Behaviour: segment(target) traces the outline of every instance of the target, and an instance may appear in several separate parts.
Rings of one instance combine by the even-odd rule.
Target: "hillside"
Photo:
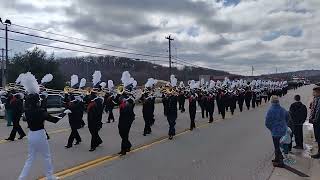
[[[261,75],[261,77],[275,78],[286,79],[288,80],[295,76],[299,77],[303,77],[308,79],[312,82],[319,82],[320,80],[320,70],[302,70],[300,71],[289,72],[274,74],[269,74]]]
[[[131,75],[135,78],[140,85],[145,83],[148,78],[152,77],[157,79],[168,80],[169,78],[169,68],[159,65],[148,62],[143,61],[139,61],[126,58],[117,57],[109,56],[102,56],[98,57],[94,56],[88,56],[84,57],[73,57],[56,59],[60,65],[60,69],[67,79],[73,74],[79,75],[79,78],[85,78],[89,81],[91,81],[93,72],[96,70],[100,70],[102,73],[102,81],[113,80],[116,84],[120,83],[121,75],[123,71],[129,71]],[[185,66],[183,70],[180,70],[175,67],[172,68],[172,73],[175,74],[179,81],[183,80],[184,81],[192,79],[198,80],[200,75],[224,76],[231,75],[227,72],[208,69]]]

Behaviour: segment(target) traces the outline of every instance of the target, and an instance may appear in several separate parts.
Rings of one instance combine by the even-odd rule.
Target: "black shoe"
[[[92,148],[88,151],[92,152],[96,150],[96,148]]]
[[[124,151],[129,152],[131,151],[131,148],[129,148]]]
[[[50,138],[49,134],[48,136],[47,134],[47,140],[51,139]]]
[[[273,162],[273,166],[275,167],[282,168],[286,167],[284,166],[286,165],[282,162]]]
[[[147,133],[143,133],[143,136],[146,136]]]
[[[19,140],[23,139],[26,135],[23,135],[18,138]]]
[[[121,156],[122,156],[126,155],[126,151],[125,150],[121,150],[118,154]]]
[[[72,147],[72,145],[66,145],[65,148],[68,149]]]
[[[191,126],[190,131],[193,131],[193,127],[192,128]]]
[[[74,145],[78,145],[82,142],[80,141],[76,141],[78,142],[74,143]]]
[[[292,148],[297,149],[303,150],[304,148],[301,146],[295,146]]]
[[[213,120],[209,120],[208,123],[213,123]]]
[[[311,158],[316,159],[320,159],[320,152],[316,153],[318,154],[312,155],[311,154]]]
[[[173,138],[173,136],[169,136],[169,138],[167,139],[172,140]]]
[[[14,139],[12,138],[8,138],[4,140],[10,141],[14,141]]]

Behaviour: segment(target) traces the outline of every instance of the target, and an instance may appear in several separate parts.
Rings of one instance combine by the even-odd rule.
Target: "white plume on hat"
[[[22,76],[21,79],[21,86],[22,84],[25,90],[26,90],[28,94],[36,94],[34,93],[38,94],[40,90],[39,85],[35,77],[31,72],[28,72]]]
[[[189,85],[190,87],[190,89],[194,89],[197,88],[197,85],[195,81],[193,80],[191,80]]]
[[[78,81],[78,76],[77,75],[73,75],[72,74],[70,83],[71,87],[72,87],[77,84],[79,80]]]
[[[53,75],[51,74],[47,74],[42,78],[41,83],[41,84],[51,82],[53,79]]]
[[[128,71],[124,71],[122,74],[121,80],[124,86],[125,87],[131,84],[135,87],[137,84],[137,83],[134,79],[134,77],[133,79]]]
[[[108,89],[110,90],[114,88],[114,84],[112,80],[108,80]]]
[[[107,84],[105,82],[101,82],[100,85],[102,88],[105,88]]]
[[[211,80],[210,79],[209,89],[211,89],[215,88],[215,83],[216,85],[215,81]]]
[[[170,84],[172,87],[176,87],[177,85],[177,78],[175,78],[175,75],[171,75],[170,78]]]
[[[148,78],[147,83],[145,85],[146,88],[151,87],[155,84],[156,84],[156,80],[153,78]]]
[[[184,87],[185,86],[183,81],[181,81],[179,85],[179,87]]]
[[[18,77],[15,82],[16,84],[20,84],[21,82],[22,77],[26,74],[22,73],[18,76]]]
[[[86,79],[84,78],[83,77],[80,81],[80,83],[79,88],[83,88],[86,84]]]
[[[98,84],[101,80],[101,78],[102,76],[100,71],[95,71],[93,75],[92,74],[93,80],[92,78],[93,86],[97,85],[97,82]]]

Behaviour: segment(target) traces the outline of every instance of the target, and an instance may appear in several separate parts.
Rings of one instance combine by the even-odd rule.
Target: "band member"
[[[195,120],[197,106],[196,108],[197,97],[197,94],[193,92],[192,92],[189,98],[189,109],[190,121],[191,119],[190,124],[190,128],[191,132],[195,127],[196,129]]]
[[[178,97],[179,109],[179,111],[180,109],[182,113],[185,112],[185,98],[186,98],[184,93],[183,90],[180,90]]]
[[[206,97],[207,99],[206,94],[203,90],[202,93],[201,91],[198,99],[198,102],[201,109],[202,118],[205,118],[205,113],[207,118],[208,118],[208,111],[206,109]]]
[[[82,125],[82,123],[81,122],[84,109],[84,107],[81,101],[82,101],[81,97],[72,95],[71,97],[71,101],[67,104],[67,109],[71,111],[68,114],[69,120],[69,124],[71,128],[71,133],[68,139],[67,146],[66,144],[65,148],[71,148],[73,144],[73,141],[76,140],[76,143],[73,145],[77,145],[81,143],[81,138],[78,132],[78,129],[80,129]]]
[[[167,101],[168,103],[167,95],[164,91],[162,94],[162,102],[164,111],[164,115],[167,116]]]
[[[209,123],[212,123],[213,122],[213,118],[214,108],[215,98],[213,94],[211,93],[209,93],[206,100],[206,111],[208,112],[209,116]]]
[[[46,92],[42,92],[40,95],[41,100],[41,104],[40,107],[47,112],[47,100],[48,94]],[[50,137],[48,133],[47,133],[46,129],[44,129],[46,133],[47,138],[49,141]]]
[[[244,111],[243,110],[243,107],[245,99],[245,95],[243,91],[244,90],[239,90],[237,94],[237,99],[239,107],[240,112]]]
[[[14,141],[15,139],[15,138],[17,131],[20,136],[18,139],[21,139],[26,136],[26,135],[19,123],[22,115],[23,113],[23,94],[19,93],[14,95],[9,103],[12,110],[13,126],[13,128],[10,134],[9,138],[5,139],[9,141]]]
[[[154,117],[153,116],[154,105],[152,104],[154,103],[153,99],[154,99],[152,95],[151,95],[149,90],[146,89],[142,96],[141,97],[139,101],[143,104],[142,111],[143,117],[145,122],[144,133],[143,131],[143,136],[146,136],[147,134],[151,134],[152,130],[151,129],[151,124],[153,120]]]
[[[168,95],[167,110],[167,118],[169,125],[169,129],[168,136],[169,134],[169,139],[172,140],[175,135],[175,127],[177,116],[177,97],[176,92],[173,91],[175,90],[171,90]]]
[[[224,120],[225,118],[225,111],[226,113],[225,103],[226,99],[225,101],[225,94],[223,90],[219,89],[217,97],[217,101],[218,109],[219,110],[221,115]]]
[[[120,113],[118,126],[119,134],[122,140],[121,145],[121,151],[118,153],[121,155],[126,155],[126,153],[131,151],[132,144],[131,143],[129,140],[129,134],[131,127],[132,124],[135,118],[134,107],[134,101],[133,97],[127,92],[125,90],[121,96],[120,96],[119,100],[120,104],[119,109]]]
[[[253,89],[252,94],[252,100],[251,98],[252,104],[252,108],[255,108],[256,104],[256,100],[257,96],[255,91]]]
[[[93,92],[92,92],[90,96],[90,101],[87,107],[88,125],[89,130],[91,135],[91,147],[89,151],[95,151],[98,146],[103,143],[103,142],[99,135],[99,131],[102,127],[102,123],[103,103],[103,99],[99,97]]]
[[[106,93],[106,96],[105,94],[104,100],[105,112],[109,114],[108,117],[107,123],[108,123],[112,122],[110,121],[115,122],[115,119],[113,113],[114,106],[118,103],[115,102],[115,98],[114,95],[109,94],[111,93]]]
[[[46,167],[45,172],[46,178],[49,180],[55,180],[56,178],[53,173],[53,166],[52,164],[48,141],[45,134],[44,127],[44,121],[46,120],[51,122],[56,123],[65,115],[63,114],[59,115],[59,117],[54,117],[50,115],[40,107],[39,87],[37,81],[33,75],[30,72],[25,74],[22,82],[21,83],[24,87],[28,94],[26,98],[25,107],[25,118],[27,123],[30,130],[28,134],[28,158],[26,161],[22,171],[19,177],[19,180],[26,180],[33,163],[37,155],[40,154],[43,158]]]
[[[245,103],[248,110],[250,109],[250,106],[252,98],[252,91],[248,88],[247,88],[244,95],[245,97]]]
[[[236,108],[236,97],[233,91],[230,91],[229,94],[229,103],[231,114],[233,115]]]

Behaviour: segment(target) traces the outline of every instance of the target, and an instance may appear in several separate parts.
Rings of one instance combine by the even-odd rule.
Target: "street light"
[[[9,62],[8,57],[8,26],[12,26],[10,25],[12,24],[10,20],[6,19],[4,23],[0,17],[0,20],[1,24],[5,25],[5,49],[6,57],[5,55],[6,59],[5,64],[2,68],[5,70],[4,74],[2,74],[2,86],[4,87],[6,85],[6,81],[8,74],[7,70],[6,68]]]

